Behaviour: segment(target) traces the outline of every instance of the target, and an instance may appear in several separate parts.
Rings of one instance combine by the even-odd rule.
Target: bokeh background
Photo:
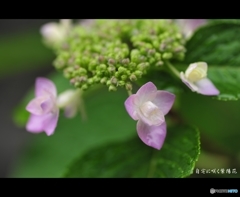
[[[58,21],[56,20],[45,19],[43,20],[32,20],[28,19],[22,20],[18,19],[14,20],[12,19],[5,20],[1,19],[0,22],[0,93],[0,159],[0,177],[8,177],[13,167],[14,162],[15,162],[24,150],[26,144],[30,141],[33,136],[24,129],[19,127],[14,123],[12,118],[14,110],[17,105],[25,95],[27,91],[31,88],[34,83],[37,76],[44,76],[51,72],[53,68],[51,65],[54,58],[53,52],[43,45],[41,36],[39,32],[40,26],[50,21]]]

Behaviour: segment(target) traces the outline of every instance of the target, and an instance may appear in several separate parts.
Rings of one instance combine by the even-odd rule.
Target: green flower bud
[[[94,81],[93,78],[88,78],[87,83],[91,85],[95,82]]]
[[[126,83],[125,87],[127,91],[132,91],[132,84],[130,83]]]
[[[172,56],[172,53],[166,53],[168,52],[164,53],[162,57],[163,57],[163,59],[167,60],[171,58],[172,58],[173,54]]]
[[[105,77],[101,79],[100,82],[100,83],[105,84],[107,82],[107,78]]]
[[[137,79],[136,75],[132,74],[131,73],[130,77],[129,77],[131,81],[136,81]]]
[[[75,77],[74,79],[73,77],[70,81],[70,83],[74,85],[76,81]]]
[[[108,67],[104,64],[101,64],[96,68],[102,71],[106,70],[107,68]]]
[[[115,60],[110,58],[108,61],[109,66],[110,65],[113,65],[117,62]]]
[[[126,65],[127,63],[128,65],[130,61],[127,57],[126,59],[124,59],[123,58],[122,63]]]
[[[112,84],[111,80],[107,80],[106,85],[109,86]]]
[[[117,84],[118,81],[116,77],[112,77],[111,80],[110,80],[112,84]]]
[[[125,84],[125,82],[123,81],[118,81],[118,86],[124,86]]]
[[[109,91],[117,91],[117,89],[114,85],[110,85],[109,87]]]
[[[110,66],[106,69],[111,73],[115,72],[116,68],[114,66]]]
[[[134,72],[134,74],[138,77],[136,78],[141,78],[142,74],[143,74],[142,71],[137,70],[137,71]]]
[[[122,75],[121,78],[123,81],[127,80],[128,76],[126,75]]]
[[[83,84],[81,87],[82,90],[87,90],[89,86],[87,84]]]
[[[155,66],[158,67],[162,66],[164,63],[162,61],[158,61]]]
[[[126,72],[126,68],[125,68],[121,66],[118,68],[118,72],[121,74]]]
[[[79,82],[75,82],[74,85],[75,87],[79,87],[80,85],[80,83]]]

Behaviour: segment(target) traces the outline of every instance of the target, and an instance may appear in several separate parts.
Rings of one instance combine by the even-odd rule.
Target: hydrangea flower
[[[48,79],[40,77],[36,79],[35,90],[35,98],[29,102],[26,108],[26,110],[30,112],[31,114],[30,118],[26,126],[26,128],[29,132],[36,133],[44,132],[49,136],[53,134],[57,125],[58,118],[59,114],[59,109],[57,106],[57,91],[55,86],[53,82]]]
[[[185,73],[181,72],[180,75],[181,80],[194,92],[197,92],[204,95],[218,95],[219,93],[219,91],[214,85],[211,81],[211,80],[207,78],[207,70],[208,66],[207,63],[203,62],[196,62],[198,63],[194,63],[190,64]]]
[[[70,19],[62,19],[61,18],[60,23],[52,22],[46,24],[42,26],[40,31],[46,42],[47,43],[50,45],[54,45],[62,42],[67,35],[72,25]]]
[[[137,125],[137,132],[140,139],[147,145],[156,149],[160,150],[164,142],[166,135],[166,127],[165,116],[170,110],[173,104],[175,99],[175,95],[166,91],[157,90],[156,86],[152,82],[148,82],[139,89],[136,94],[129,96],[125,102],[125,107],[128,113],[134,120],[138,120]]]

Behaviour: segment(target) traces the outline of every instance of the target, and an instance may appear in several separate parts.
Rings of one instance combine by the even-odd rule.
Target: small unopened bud
[[[87,81],[87,77],[85,76],[81,76],[77,78],[77,81],[81,83],[82,82],[83,82]]]
[[[155,49],[151,49],[149,50],[148,51],[148,55],[150,55],[150,56],[155,54],[156,50],[155,52]]]
[[[105,77],[101,79],[100,82],[100,83],[105,84],[107,82],[107,78]]]
[[[111,80],[112,85],[113,84],[117,84],[118,81],[116,77],[112,77]]]
[[[94,83],[99,83],[101,79],[97,76],[93,76],[92,78]]]
[[[159,48],[160,51],[164,51],[167,45],[164,43],[162,43]]]
[[[179,46],[175,48],[174,51],[174,52],[178,52],[176,53],[180,52],[184,52],[185,50],[183,46]]]
[[[75,82],[74,85],[75,87],[79,87],[80,85],[80,83],[79,82]]]
[[[127,75],[123,75],[122,74],[121,79],[125,81],[128,77]]]
[[[74,71],[77,75],[81,74],[79,75],[86,74],[87,74],[87,70],[84,68],[80,67],[78,70]]]
[[[125,82],[123,81],[118,81],[118,86],[124,86],[125,84]]]
[[[112,84],[111,81],[112,80],[107,80],[106,85],[109,86]]]
[[[137,79],[136,75],[132,74],[131,73],[130,77],[129,77],[131,81],[136,81]]]
[[[109,87],[109,91],[117,91],[117,89],[114,85],[110,85]]]
[[[172,53],[166,53],[168,52],[164,53],[162,57],[164,57],[162,58],[167,60],[171,58],[172,58],[173,54],[172,56]]]
[[[126,83],[125,87],[127,91],[132,91],[132,84],[130,83]]]
[[[104,56],[100,55],[98,58],[98,60],[101,64],[102,61],[103,63],[105,59]]]
[[[77,70],[81,67],[79,65],[75,65],[74,68],[76,70]]]
[[[122,62],[124,64],[129,64],[129,62],[130,62],[128,58],[127,59],[123,59]]]
[[[88,89],[88,85],[87,84],[83,84],[85,85],[82,85],[81,89],[83,90],[87,90]]]
[[[76,81],[75,77],[74,79],[73,77],[70,81],[71,84],[74,84]]]
[[[113,59],[109,59],[108,62],[109,65],[113,65],[117,62]]]
[[[90,78],[87,80],[88,84],[92,85],[94,82],[93,78]]]
[[[102,71],[107,69],[107,66],[105,64],[101,64],[97,67],[101,70],[102,70]]]
[[[140,56],[139,60],[142,62],[144,62],[146,59],[146,57],[144,56]]]
[[[143,73],[141,72],[143,71],[138,71],[138,70],[133,73],[139,78],[141,77]]]
[[[114,76],[118,78],[120,75],[121,75],[119,71],[118,71],[116,72],[115,72]]]
[[[158,61],[155,66],[159,67],[163,65],[164,63],[162,61]]]
[[[118,68],[118,72],[120,73],[124,73],[126,70],[127,69],[121,66]]]
[[[149,64],[146,62],[142,63],[140,63],[137,67],[138,69],[142,71],[146,69],[147,66],[148,68]]]
[[[108,70],[110,73],[115,71],[117,69],[113,66],[109,66],[108,69]]]

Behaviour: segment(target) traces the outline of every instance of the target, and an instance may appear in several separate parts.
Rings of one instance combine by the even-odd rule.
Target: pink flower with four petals
[[[157,90],[156,86],[152,82],[148,82],[139,89],[136,94],[129,96],[125,102],[125,107],[128,113],[134,120],[138,120],[137,125],[137,132],[139,137],[145,144],[154,148],[160,150],[164,142],[166,135],[166,127],[165,116],[171,109],[175,99],[175,95],[167,91]]]
[[[29,132],[36,133],[44,132],[49,136],[53,134],[57,125],[57,123],[59,115],[59,109],[57,106],[57,91],[55,86],[53,82],[45,78],[40,77],[36,79],[35,90],[35,98],[29,102],[26,108],[26,110],[30,112],[31,114],[30,118],[26,126],[26,128]]]

